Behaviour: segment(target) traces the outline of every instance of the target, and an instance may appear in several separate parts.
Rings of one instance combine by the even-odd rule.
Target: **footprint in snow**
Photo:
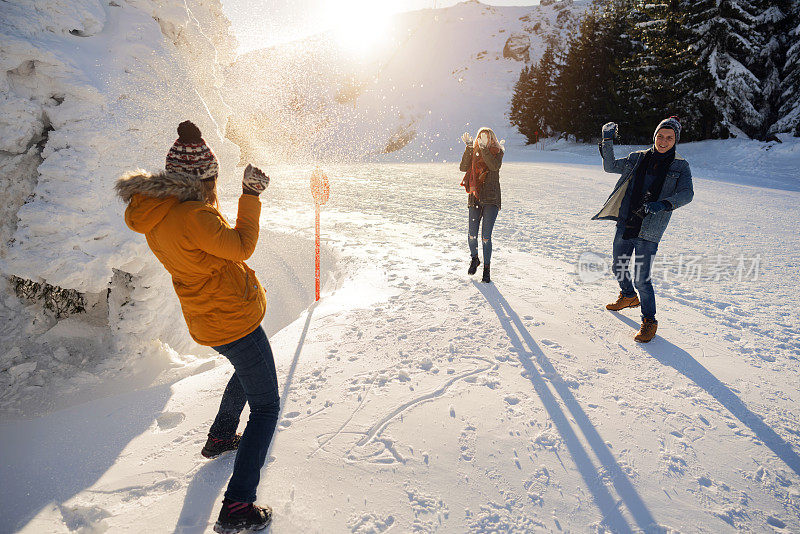
[[[279,426],[282,428],[287,428],[291,426],[292,425],[292,421],[289,419],[284,419],[279,422]]]
[[[185,414],[181,412],[173,412],[165,411],[160,414],[156,419],[157,424],[159,429],[163,431],[172,429],[179,425],[185,418]]]
[[[708,478],[703,476],[698,479],[698,484],[706,488],[711,487],[712,483],[712,481]]]
[[[75,531],[102,532],[108,528],[103,520],[114,515],[102,508],[97,506],[85,507],[87,506],[76,506],[72,507],[64,506],[60,506],[60,510],[64,524],[71,532]]]
[[[786,528],[786,523],[778,518],[777,518],[773,516],[768,516],[767,520],[767,524],[778,529],[782,529]]]

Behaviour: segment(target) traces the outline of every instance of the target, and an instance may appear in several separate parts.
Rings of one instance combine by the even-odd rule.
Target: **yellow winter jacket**
[[[152,175],[141,170],[121,177],[116,184],[117,193],[128,204],[125,214],[126,225],[133,230],[144,234],[151,250],[172,276],[173,286],[179,299],[190,334],[197,343],[208,346],[219,346],[239,339],[257,328],[265,315],[266,305],[265,292],[252,270],[244,262],[254,251],[258,237],[261,204],[257,196],[244,194],[239,199],[237,221],[234,229],[217,210],[201,201],[202,193],[200,182],[191,177],[166,172]]]

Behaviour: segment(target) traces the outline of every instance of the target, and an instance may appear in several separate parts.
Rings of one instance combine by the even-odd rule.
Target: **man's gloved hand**
[[[617,123],[613,122],[607,122],[602,128],[602,136],[604,140],[613,140],[617,133],[618,127]]]
[[[244,174],[242,182],[243,189],[243,193],[258,196],[267,188],[270,180],[269,176],[266,175],[258,168],[248,164],[244,171]]]
[[[463,142],[464,142],[466,146],[470,146],[473,144],[473,140],[471,136],[468,132],[465,132],[462,136],[461,138]]]
[[[645,204],[645,214],[652,214],[660,212],[666,210],[668,206],[665,202],[661,201],[657,201],[653,202],[649,202]]]

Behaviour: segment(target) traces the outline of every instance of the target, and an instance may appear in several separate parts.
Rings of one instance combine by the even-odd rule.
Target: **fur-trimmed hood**
[[[147,233],[166,217],[172,207],[180,202],[189,201],[201,201],[203,197],[202,184],[197,178],[177,173],[169,173],[165,171],[153,174],[141,170],[137,170],[126,174],[119,178],[114,186],[118,196],[128,205],[125,214],[126,223],[133,230],[140,233]]]
[[[189,200],[195,200],[199,201],[203,199],[202,182],[195,177],[179,173],[172,173],[164,171],[152,174],[142,170],[136,170],[125,174],[116,181],[115,188],[117,194],[125,203],[129,203],[135,193],[157,198],[175,197],[181,202]]]

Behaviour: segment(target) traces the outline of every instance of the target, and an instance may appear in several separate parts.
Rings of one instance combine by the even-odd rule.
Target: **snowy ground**
[[[613,224],[589,220],[608,195],[616,176],[603,173],[596,159],[591,165],[556,163],[508,163],[502,168],[503,206],[494,232],[493,286],[467,278],[466,203],[454,164],[382,164],[329,168],[333,198],[322,214],[326,244],[339,255],[323,299],[270,339],[278,362],[284,408],[258,497],[275,508],[274,532],[388,532],[679,531],[685,532],[800,531],[800,340],[798,253],[800,249],[800,194],[789,187],[769,188],[731,183],[695,170],[695,202],[677,211],[658,253],[665,261],[657,276],[659,336],[646,346],[631,340],[639,320],[637,311],[615,314],[601,309],[618,291],[609,273],[592,282],[576,268],[580,257],[609,260]],[[68,408],[38,419],[0,425],[3,532],[209,532],[232,467],[233,455],[206,462],[198,454],[231,367],[223,364],[177,382]],[[308,238],[314,222],[306,191],[309,168],[274,168],[261,219],[262,228]],[[252,262],[269,291],[270,272],[259,267],[260,255],[275,254],[261,243]],[[738,279],[739,261],[750,269],[756,257],[758,270]],[[690,257],[701,269],[676,272]],[[236,196],[229,190],[224,205],[231,210]]]

